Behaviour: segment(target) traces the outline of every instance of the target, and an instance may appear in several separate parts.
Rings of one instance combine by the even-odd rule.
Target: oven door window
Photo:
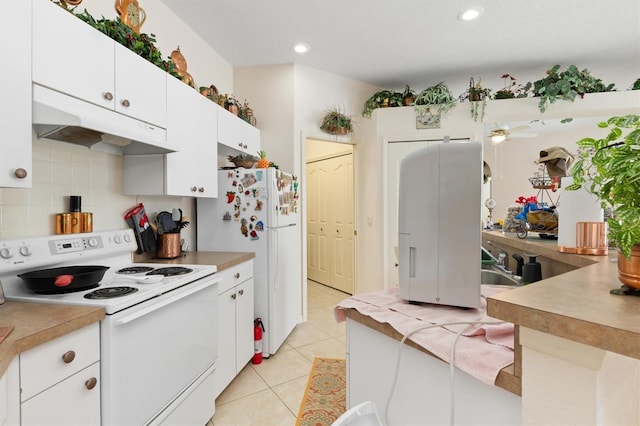
[[[217,353],[217,279],[208,277],[136,306],[107,317],[101,322],[102,403],[102,423],[117,425],[143,425],[156,416],[208,368],[216,361]]]

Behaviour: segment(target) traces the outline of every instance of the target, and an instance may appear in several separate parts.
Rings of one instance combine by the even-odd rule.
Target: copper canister
[[[181,254],[181,249],[180,232],[174,233],[166,233],[158,235],[157,244],[157,258],[178,258]]]
[[[603,256],[608,254],[608,239],[607,237],[608,227],[606,222],[576,222],[576,253],[584,255],[594,255]]]
[[[81,216],[80,221],[80,232],[84,233],[93,232],[93,218],[92,213],[88,212],[83,212],[79,215]]]
[[[56,214],[55,219],[55,224],[56,234],[68,234],[72,233],[72,229],[71,225],[72,219],[70,213],[62,213],[60,214]]]

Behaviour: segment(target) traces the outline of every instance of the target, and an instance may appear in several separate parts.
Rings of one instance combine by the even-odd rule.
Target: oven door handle
[[[134,313],[118,319],[114,322],[116,326],[126,324],[153,312],[163,307],[176,302],[206,288],[218,283],[218,280],[207,279],[204,283],[190,285],[186,291],[181,291],[177,294],[145,308],[139,310]]]

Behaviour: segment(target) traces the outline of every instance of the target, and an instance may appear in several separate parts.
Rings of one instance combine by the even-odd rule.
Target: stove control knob
[[[120,244],[122,241],[121,237],[119,236],[121,235],[115,235],[114,240],[114,241],[116,244]]]
[[[124,241],[128,243],[132,241],[131,235],[127,233],[127,234],[124,235]]]
[[[28,246],[23,246],[21,247],[20,247],[19,251],[21,255],[27,257],[32,255],[32,252],[30,247]]]
[[[88,243],[89,246],[92,247],[97,247],[98,243],[98,240],[95,238],[89,238]]]
[[[0,257],[4,259],[9,259],[13,257],[13,254],[10,248],[5,247],[5,248],[0,249]]]

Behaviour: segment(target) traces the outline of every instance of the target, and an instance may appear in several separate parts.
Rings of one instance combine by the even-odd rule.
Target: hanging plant
[[[459,98],[460,102],[468,100],[470,104],[471,117],[477,122],[479,115],[481,121],[484,119],[486,103],[487,99],[490,99],[491,95],[491,89],[481,87],[481,78],[476,84],[471,76],[468,90],[461,94]]]
[[[345,135],[353,131],[353,125],[351,117],[345,115],[340,112],[339,108],[335,107],[327,111],[324,116],[320,125],[320,129],[330,134],[339,135]]]
[[[456,105],[456,101],[448,87],[443,81],[433,86],[426,88],[417,95],[414,102],[414,107],[417,113],[422,116],[426,114],[442,114],[447,112]]]
[[[502,99],[523,98],[528,97],[530,91],[532,86],[532,82],[528,82],[524,85],[518,84],[516,78],[508,74],[504,74],[500,77],[504,80],[504,87],[496,92],[493,99]]]
[[[579,70],[575,65],[571,65],[565,70],[560,70],[560,65],[554,65],[551,69],[546,72],[546,77],[534,82],[534,86],[533,93],[535,97],[541,97],[538,105],[540,112],[545,112],[549,104],[554,103],[559,99],[565,100],[574,101],[577,96],[584,97],[584,94],[589,93],[604,92],[615,91],[613,83],[606,85],[601,80],[590,75],[587,69]]]

